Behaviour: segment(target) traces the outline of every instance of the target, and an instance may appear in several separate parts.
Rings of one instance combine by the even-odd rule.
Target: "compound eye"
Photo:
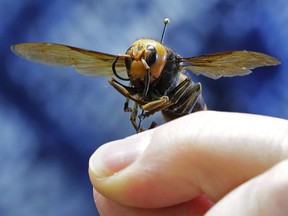
[[[150,67],[154,65],[152,64],[155,64],[158,58],[158,54],[154,46],[150,45],[149,44],[146,48],[146,50],[147,54],[145,59],[147,63],[149,66]]]
[[[131,66],[132,59],[130,58],[125,58],[125,64],[127,69],[130,70]],[[126,54],[130,55],[131,57],[132,53],[132,46],[128,48],[126,52]]]

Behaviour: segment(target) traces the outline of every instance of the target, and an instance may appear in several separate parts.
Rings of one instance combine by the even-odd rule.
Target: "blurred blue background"
[[[167,0],[153,1],[107,0],[103,1],[93,0],[78,1],[74,0],[52,0],[46,1],[24,0],[20,1],[0,0],[0,29],[1,40],[0,59],[0,166],[0,215],[11,216],[17,215],[42,216],[80,216],[97,215],[92,196],[92,191],[87,172],[89,157],[96,148],[106,142],[135,134],[129,120],[129,114],[123,112],[124,98],[107,83],[107,77],[99,78],[86,77],[76,73],[70,68],[49,67],[29,62],[15,56],[9,49],[12,44],[23,42],[49,42],[65,44],[115,54],[124,53],[133,41],[142,37],[160,39],[164,18],[169,17],[171,21],[164,42],[182,56],[187,57],[203,54],[228,50],[251,50],[266,53],[279,58],[282,63],[279,67],[262,68],[255,70],[253,74],[245,77],[223,78],[215,81],[205,77],[190,75],[196,80],[203,83],[203,94],[210,109],[251,113],[288,118],[288,89],[287,57],[288,49],[288,6],[286,0],[235,0],[177,1]]]

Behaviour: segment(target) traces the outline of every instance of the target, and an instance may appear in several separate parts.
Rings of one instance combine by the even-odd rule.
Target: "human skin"
[[[288,121],[282,119],[256,115],[207,111],[203,111],[186,116],[153,129],[119,140],[102,145],[91,157],[89,163],[89,174],[94,190],[94,196],[97,208],[102,216],[157,215],[223,215],[288,215]]]

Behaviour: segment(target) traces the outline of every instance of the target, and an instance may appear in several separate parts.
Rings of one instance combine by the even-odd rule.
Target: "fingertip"
[[[91,173],[92,173],[100,178],[104,178],[113,175],[113,174],[122,170],[134,162],[146,149],[150,142],[150,138],[149,133],[143,133],[140,137],[137,135],[132,136],[125,139],[110,142],[103,145],[98,148],[92,155],[89,160],[89,166]]]

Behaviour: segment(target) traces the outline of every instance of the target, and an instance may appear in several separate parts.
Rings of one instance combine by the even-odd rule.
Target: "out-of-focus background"
[[[17,57],[9,50],[12,44],[23,42],[49,42],[65,44],[115,54],[124,53],[134,40],[144,37],[159,39],[162,31],[164,18],[168,16],[171,20],[164,43],[182,56],[187,57],[228,50],[251,50],[266,53],[279,58],[282,63],[279,67],[260,68],[248,76],[215,80],[191,74],[192,78],[203,83],[203,94],[210,109],[260,114],[284,118],[288,118],[288,73],[287,69],[288,37],[288,6],[286,0],[244,0],[240,1],[234,0],[179,1],[165,0],[153,1],[131,0],[87,0],[83,1],[69,0],[54,0],[44,1],[24,0],[20,1],[0,0],[0,7],[0,68],[0,215],[7,216],[25,215],[34,216],[64,216],[90,216],[98,214],[93,202],[92,191],[87,172],[89,157],[96,148],[106,142],[135,134],[129,120],[129,114],[123,112],[124,98],[107,83],[107,77],[96,78],[86,77],[74,72],[71,68],[50,67],[32,63]]]

